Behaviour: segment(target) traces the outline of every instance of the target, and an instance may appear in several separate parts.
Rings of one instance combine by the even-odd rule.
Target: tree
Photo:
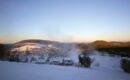
[[[82,66],[86,67],[90,67],[91,63],[91,58],[88,56],[84,56],[86,55],[82,54],[80,55],[79,56],[79,61]]]

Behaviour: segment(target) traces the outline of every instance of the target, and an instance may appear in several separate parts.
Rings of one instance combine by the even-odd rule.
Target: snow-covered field
[[[130,74],[124,72],[120,67],[120,59],[119,57],[115,57],[99,56],[96,55],[96,57],[94,56],[91,57],[95,57],[95,61],[92,65],[91,68],[78,68],[74,66],[60,66],[56,65],[42,64],[22,63],[13,62],[1,61],[0,62],[0,80],[130,80]],[[98,66],[97,64],[98,62]]]

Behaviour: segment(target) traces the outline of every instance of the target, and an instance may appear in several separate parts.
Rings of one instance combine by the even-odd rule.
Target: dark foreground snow
[[[12,62],[0,61],[0,80],[130,80],[130,74],[123,72],[123,70],[119,68],[120,69],[109,68],[105,67],[99,68],[101,67],[82,68],[78,68],[74,66],[61,66],[55,65],[39,64],[22,63]]]

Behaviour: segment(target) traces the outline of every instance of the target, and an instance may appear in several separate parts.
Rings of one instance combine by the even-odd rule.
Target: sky
[[[0,43],[13,43],[21,40],[28,39],[39,39],[48,40],[61,41],[82,42],[89,42],[97,40],[116,41],[130,41],[130,0],[0,0]]]

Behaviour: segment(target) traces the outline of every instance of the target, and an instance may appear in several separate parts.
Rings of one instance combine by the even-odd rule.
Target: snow
[[[18,48],[14,48],[12,51],[18,50],[19,51],[26,51],[27,49],[30,50],[34,48],[42,48],[40,46],[32,45],[26,45]]]
[[[93,63],[91,67],[92,68],[78,68],[74,66],[60,66],[56,65],[42,64],[22,63],[12,62],[3,61],[0,61],[0,79],[3,80],[129,80],[130,78],[130,74],[123,72],[119,65],[120,64],[119,61],[120,58],[118,57],[113,58],[111,57],[95,55],[96,56],[90,56],[94,58],[95,57],[96,62]],[[97,62],[99,62],[100,66],[98,67],[97,68],[94,64]]]
[[[26,45],[16,48],[12,49],[12,51],[17,51],[15,50],[20,51],[26,51],[27,49],[30,50],[36,48],[49,48],[45,45],[37,44],[35,44],[31,45],[33,44],[29,45],[31,44],[26,44]]]
[[[37,64],[35,64],[35,62],[27,63],[14,62],[0,61],[0,80],[130,80],[130,74],[126,73],[121,69],[120,64],[121,57],[117,56],[110,56],[105,54],[101,54],[101,52],[95,51],[94,50],[93,55],[89,55],[93,62],[90,68],[76,67],[76,65],[70,66],[66,66],[54,65],[47,63],[48,64],[43,64],[42,63],[45,63],[48,57],[48,54],[40,55],[32,55],[34,54],[27,56],[31,59],[33,57],[37,59],[36,61],[37,63],[41,63],[41,64]],[[76,55],[81,53],[73,54],[79,51],[70,51],[68,56],[67,57],[55,56],[51,58],[50,58],[49,62],[57,62],[61,63],[63,60],[64,57],[64,60],[71,60],[77,63],[78,55]],[[31,61],[30,59],[29,61]]]
[[[25,54],[27,50],[31,52],[29,53],[34,53],[32,54],[37,53],[54,53],[52,52],[56,53],[57,52],[58,54],[59,49],[55,46],[50,45],[48,46],[49,45],[40,44],[36,43],[38,44],[26,44],[22,46],[14,48],[11,49],[12,53],[20,54]],[[17,52],[18,53],[16,53],[16,52]]]

